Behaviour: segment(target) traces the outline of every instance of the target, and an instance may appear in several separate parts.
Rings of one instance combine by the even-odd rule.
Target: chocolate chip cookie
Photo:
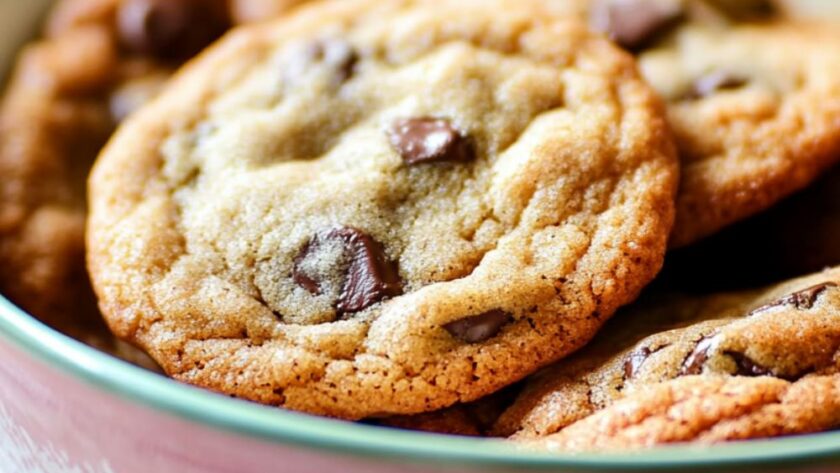
[[[522,440],[539,439],[549,446],[566,449],[589,449],[609,446],[638,447],[662,442],[695,440],[710,441],[818,431],[840,425],[836,404],[825,402],[824,392],[839,392],[840,346],[840,269],[832,269],[762,291],[706,297],[653,297],[603,330],[603,335],[580,353],[538,374],[526,386],[515,403],[501,416],[493,431]],[[783,416],[771,417],[777,412],[786,412]],[[578,436],[589,429],[591,434]]]
[[[638,75],[632,58],[576,20],[553,15],[542,0],[407,1],[341,0],[306,6],[280,21],[239,29],[187,67],[159,98],[128,120],[103,152],[91,176],[88,262],[104,314],[118,336],[144,347],[175,379],[272,405],[346,419],[432,411],[489,394],[582,346],[619,306],[633,299],[660,267],[670,226],[677,174],[676,160],[659,101]]]
[[[176,67],[219,36],[231,25],[225,0],[61,0],[47,18],[42,39],[31,43],[21,52],[0,109],[0,167],[3,177],[0,188],[0,291],[28,311],[64,331],[84,338],[91,327],[102,326],[84,266],[85,181],[93,160],[116,126],[132,111],[155,94]]]
[[[832,26],[773,25],[739,26],[721,31],[699,27],[683,27],[673,39],[672,45],[648,51],[638,59],[647,79],[667,101],[669,120],[679,148],[682,162],[681,189],[677,199],[677,216],[671,245],[684,245],[736,221],[765,209],[783,198],[805,187],[840,158],[840,74],[840,36]]]
[[[643,75],[668,103],[668,115],[682,162],[682,180],[677,202],[677,217],[670,246],[677,247],[686,245],[766,208],[807,185],[840,158],[840,35],[833,24],[823,25],[793,23],[784,20],[789,14],[766,1],[599,0],[579,2],[579,13],[590,18],[591,24],[637,55]]]
[[[757,377],[693,376],[643,387],[638,393],[557,433],[538,440],[526,440],[522,444],[529,448],[567,452],[582,451],[628,450],[689,441],[699,444],[705,444],[821,432],[840,427],[840,375],[816,375],[792,381],[769,377]]]

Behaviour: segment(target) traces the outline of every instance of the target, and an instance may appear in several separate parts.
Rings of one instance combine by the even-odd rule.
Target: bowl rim
[[[0,297],[0,336],[34,357],[74,378],[125,400],[208,427],[273,443],[296,445],[328,451],[337,454],[348,454],[372,458],[397,458],[414,462],[504,466],[531,469],[573,468],[577,471],[594,471],[608,469],[638,470],[746,465],[840,459],[840,431],[775,439],[733,443],[708,447],[682,446],[663,447],[636,453],[551,454],[522,451],[501,440],[445,436],[328,419],[269,407],[213,393],[175,381],[120,360],[66,336],[44,325],[4,298]]]

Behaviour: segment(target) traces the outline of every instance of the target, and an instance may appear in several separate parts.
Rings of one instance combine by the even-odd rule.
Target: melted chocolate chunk
[[[411,165],[423,163],[448,161],[453,162],[464,162],[473,160],[475,156],[474,150],[468,138],[463,135],[446,119],[423,117],[397,120],[393,123],[388,133],[391,144],[401,156],[405,163]]]
[[[773,374],[771,370],[757,363],[742,353],[726,351],[725,354],[734,360],[738,368],[735,375],[742,376],[756,377],[757,376],[772,376]]]
[[[118,34],[124,46],[132,52],[168,59],[182,59],[193,56],[223,34],[230,24],[225,0],[124,0],[120,5],[117,14]]]
[[[393,297],[402,293],[402,286],[397,269],[395,264],[387,259],[381,244],[369,236],[355,229],[343,228],[334,233],[344,241],[351,253],[350,263],[337,306],[338,313],[351,313],[360,311],[381,300],[386,297]]]
[[[791,306],[799,310],[804,310],[812,308],[822,293],[828,289],[838,287],[838,284],[833,282],[825,282],[790,294],[770,303],[753,310],[747,315],[753,315],[776,307],[785,306]]]
[[[293,279],[297,284],[313,294],[320,295],[323,283],[304,271],[303,266],[304,261],[310,258],[317,257],[330,242],[339,243],[348,263],[344,274],[340,293],[335,305],[339,316],[361,311],[387,297],[393,297],[402,294],[402,284],[395,264],[388,259],[381,244],[365,233],[355,228],[341,227],[317,235],[305,245],[294,261]]]
[[[659,0],[598,0],[593,7],[592,25],[596,30],[604,32],[614,41],[622,47],[631,51],[637,51],[648,45],[656,38],[677,24],[682,19],[684,11],[679,3]]]
[[[688,95],[688,98],[695,99],[703,98],[709,96],[718,91],[725,90],[730,90],[740,88],[746,85],[748,81],[734,74],[724,71],[715,71],[703,76],[696,80],[691,91]]]
[[[683,363],[678,376],[693,375],[697,375],[702,374],[704,365],[708,358],[708,352],[712,345],[712,337],[703,337],[698,343],[695,348],[686,358]]]
[[[512,321],[513,317],[510,313],[497,309],[451,322],[443,326],[452,336],[466,343],[476,343],[485,341],[497,335],[503,326]]]
[[[625,379],[629,379],[633,377],[637,371],[652,353],[649,347],[643,347],[638,350],[631,353],[624,364],[624,375]]]

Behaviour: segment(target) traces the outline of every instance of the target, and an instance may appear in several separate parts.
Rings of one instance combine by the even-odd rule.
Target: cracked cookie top
[[[617,307],[633,299],[660,267],[672,216],[676,177],[675,157],[658,100],[638,76],[632,58],[574,20],[553,13],[542,1],[394,1],[352,0],[316,4],[278,22],[238,29],[185,69],[160,97],[129,120],[105,149],[90,180],[89,265],[105,316],[117,334],[143,347],[175,378],[272,405],[347,418],[429,411],[488,394],[583,346]]]
[[[837,374],[840,360],[840,269],[832,269],[765,290],[705,297],[656,297],[624,314],[603,331],[603,335],[580,353],[545,370],[531,379],[514,404],[497,421],[493,433],[524,440],[546,438],[558,433],[568,439],[563,430],[579,421],[595,425],[598,421],[589,419],[606,409],[613,413],[608,416],[620,416],[623,408],[617,402],[626,398],[625,407],[648,395],[661,398],[675,392],[688,396],[691,390],[680,385],[680,379],[698,377],[729,377],[735,380],[760,377],[773,378],[767,385],[775,392],[783,392],[800,380],[823,377],[828,379],[814,382],[838,388]],[[829,415],[817,416],[821,409],[835,409],[827,405],[821,408],[819,396],[796,402],[821,419],[840,419]],[[737,386],[738,381],[709,381],[709,389],[715,392],[722,386]],[[812,424],[801,426],[804,432],[822,430]],[[669,387],[656,388],[657,384],[676,379]],[[744,382],[744,390],[764,382]],[[705,381],[686,381],[704,386]],[[718,407],[709,399],[708,406]]]

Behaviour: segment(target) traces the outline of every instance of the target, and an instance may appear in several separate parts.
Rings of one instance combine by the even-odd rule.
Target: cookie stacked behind
[[[59,324],[67,317],[72,325],[80,321],[75,313],[94,313],[93,308],[79,307],[89,293],[83,263],[85,207],[85,178],[96,155],[115,127],[129,112],[159,88],[174,66],[219,36],[228,26],[220,1],[193,2],[197,7],[169,7],[165,17],[156,16],[150,9],[154,1],[66,0],[57,5],[45,26],[45,38],[28,46],[21,54],[0,112],[0,164],[3,168],[0,249],[3,293],[37,316]],[[164,28],[153,21],[165,23]]]
[[[98,160],[90,182],[89,264],[103,312],[117,335],[145,348],[174,378],[271,405],[344,418],[423,412],[482,397],[583,346],[618,307],[633,300],[660,268],[671,223],[678,167],[659,101],[638,75],[632,58],[573,18],[557,15],[543,1],[396,1],[352,0],[316,4],[278,22],[238,30],[184,69],[162,95],[123,125]]]
[[[834,23],[801,23],[795,18],[813,18],[814,6],[783,1],[673,0],[566,0],[547,3],[560,14],[578,17],[636,56],[642,74],[666,103],[668,117],[682,165],[676,220],[670,242],[672,248],[687,246],[736,222],[764,210],[805,187],[840,159],[840,139],[836,124],[840,118],[840,80],[837,73],[840,63],[840,39]]]
[[[674,35],[675,46],[666,46],[644,53],[639,59],[646,78],[669,103],[669,120],[679,147],[682,164],[681,190],[677,202],[677,221],[672,239],[672,246],[683,245],[770,206],[789,194],[806,186],[840,158],[840,135],[836,132],[840,117],[840,37],[833,26],[806,26],[791,24],[733,26],[724,32],[685,26]]]
[[[42,39],[27,46],[21,53],[0,107],[0,166],[4,177],[0,187],[0,290],[14,302],[56,328],[104,349],[111,349],[88,279],[84,261],[84,229],[86,214],[86,178],[96,156],[120,121],[158,92],[175,68],[221,35],[231,25],[231,18],[257,20],[259,0],[235,0],[227,6],[225,0],[60,0],[47,19]],[[272,1],[278,12],[285,5]]]
[[[840,137],[836,125],[840,117],[840,37],[834,24],[800,24],[769,14],[765,2],[676,2],[664,0],[602,0],[584,3],[591,5],[592,23],[635,52],[643,75],[667,103],[669,124],[673,130],[682,165],[681,189],[677,201],[677,216],[670,246],[684,246],[773,205],[782,198],[805,187],[840,158]],[[636,24],[633,36],[626,30]]]

